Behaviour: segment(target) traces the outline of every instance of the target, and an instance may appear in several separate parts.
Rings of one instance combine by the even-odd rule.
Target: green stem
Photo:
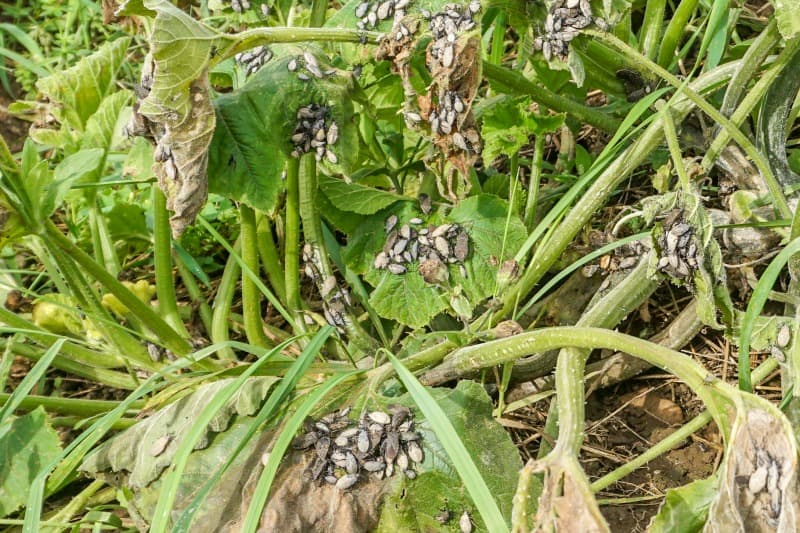
[[[138,385],[134,378],[126,374],[111,370],[91,366],[57,355],[53,361],[53,367],[57,368],[78,376],[83,377],[93,382],[101,383],[107,386],[127,390],[134,390]],[[11,349],[14,354],[36,362],[44,355],[44,351],[39,348],[29,346],[17,343],[15,343]],[[8,343],[8,339],[0,339],[0,348],[5,349]],[[67,343],[63,345],[66,347]]]
[[[101,489],[107,484],[105,480],[98,479],[93,481],[78,494],[72,497],[67,504],[60,508],[56,514],[47,517],[47,522],[62,523],[68,523],[76,516],[85,512],[85,507],[90,499]],[[61,528],[53,527],[46,527],[43,523],[42,532],[53,531],[61,531]]]
[[[482,68],[484,77],[491,82],[499,84],[513,94],[519,94],[530,95],[533,100],[544,105],[557,112],[565,112],[581,122],[585,122],[599,129],[609,133],[614,133],[621,122],[605,113],[576,101],[550,91],[543,86],[530,81],[520,73],[484,61]]]
[[[53,242],[73,259],[90,275],[103,285],[106,290],[113,294],[147,327],[153,332],[166,347],[178,356],[186,355],[192,350],[188,342],[162,319],[156,313],[151,307],[143,302],[82,250],[60,232],[51,221],[47,223],[46,234]]]
[[[698,0],[682,0],[680,4],[673,14],[663,36],[660,47],[657,61],[660,66],[667,68],[671,65],[675,58],[675,51],[679,42],[683,36],[686,29],[686,24],[697,6]]]
[[[738,95],[733,95],[729,100],[728,96],[733,90],[733,79],[723,105],[723,111],[727,117],[730,113],[730,121],[737,126],[745,122],[755,107],[761,104],[764,96],[782,71],[787,68],[795,68],[791,61],[800,44],[797,39],[788,42],[785,48],[780,53],[770,67],[747,93],[738,106],[732,114],[727,109],[725,103],[730,101],[732,106],[735,97],[738,103]],[[730,141],[731,137],[727,130],[721,129],[711,144],[706,153],[701,164],[704,169],[710,169],[721,152]],[[735,73],[742,77],[743,67]],[[747,88],[747,79],[739,80]],[[748,69],[747,76],[753,76]],[[759,62],[758,67],[763,65]]]
[[[153,212],[154,268],[155,283],[160,313],[166,323],[185,339],[189,339],[189,334],[179,314],[175,290],[175,279],[172,266],[172,239],[168,213],[166,205],[166,198],[160,187],[152,186],[151,191],[151,200]]]
[[[709,373],[703,366],[682,353],[648,341],[614,331],[601,328],[565,326],[539,329],[507,338],[462,348],[452,353],[442,365],[431,371],[428,375],[445,375],[452,380],[481,368],[487,368],[503,364],[534,353],[560,348],[569,347],[590,350],[604,348],[627,353],[642,359],[675,375],[689,386],[711,410],[714,418],[723,430],[728,427],[725,411],[720,403],[720,394],[724,399],[733,398],[738,391],[720,380],[706,381]],[[560,404],[574,404],[573,395],[582,405],[584,394],[584,387],[569,389],[573,385],[569,373],[578,371],[577,367],[583,365],[583,360],[577,361],[581,365],[574,365],[567,361],[563,365],[560,357],[556,380],[560,415],[560,429],[559,442],[566,442],[573,446],[583,428],[565,427],[564,412]],[[579,378],[583,375],[577,372]]]
[[[659,45],[661,41],[661,32],[664,22],[664,15],[666,4],[666,0],[649,0],[646,4],[644,16],[640,33],[640,48],[644,56],[652,60],[656,59]]]
[[[327,250],[325,245],[317,199],[317,170],[316,161],[313,154],[306,154],[301,161],[302,169],[299,181],[299,208],[305,242],[310,246],[313,256],[312,261],[317,271],[314,281],[323,300],[323,305],[327,306],[331,316],[337,315],[343,322],[342,327],[355,347],[363,352],[359,354],[353,354],[356,359],[363,356],[377,348],[377,344],[363,329],[357,319],[350,311],[349,306],[343,292],[348,288],[336,285],[331,288],[327,286],[328,279],[335,278],[331,267]]]
[[[47,420],[55,427],[81,428],[86,425],[87,419],[83,417],[73,416],[64,416],[62,417],[51,417]],[[132,418],[121,418],[112,423],[110,429],[117,431],[121,431],[129,428],[139,423],[139,420]]]
[[[495,19],[494,26],[492,32],[491,48],[489,55],[488,62],[494,65],[500,65],[504,54],[505,35],[507,26],[507,15],[505,11],[499,11]]]
[[[311,42],[317,41],[362,43],[377,44],[383,36],[383,33],[341,28],[314,28],[292,27],[261,27],[251,29],[238,33],[235,37],[231,37],[235,42],[224,54],[220,54],[214,59],[218,62],[259,45],[268,45],[280,43]]]
[[[312,0],[310,19],[309,26],[312,28],[318,28],[324,25],[327,13],[328,5],[328,0]]]
[[[120,263],[115,250],[104,218],[97,205],[93,203],[89,209],[89,220],[94,252],[97,262],[104,265],[107,270],[113,275],[118,275],[121,269]],[[90,201],[94,202],[96,201],[93,197]]]
[[[212,312],[210,307],[206,301],[203,293],[190,269],[186,266],[177,254],[173,254],[173,259],[179,275],[191,299],[198,307],[199,316],[207,333],[210,332],[212,325]]]
[[[230,318],[230,313],[237,283],[241,273],[241,269],[233,254],[229,256],[222,274],[212,306],[213,310],[210,333],[211,343],[218,344],[229,340]],[[221,360],[235,361],[236,357],[232,349],[228,345],[217,352]],[[241,242],[238,238],[233,245],[233,249],[237,252],[241,250]]]
[[[681,444],[694,433],[698,431],[708,423],[712,418],[710,411],[705,411],[660,441],[640,455],[628,461],[618,468],[598,479],[591,484],[592,491],[596,493],[604,489],[622,479],[632,472],[656,458]],[[753,378],[758,382],[764,381],[778,367],[778,363],[774,358],[769,358],[753,371]]]
[[[117,353],[124,354],[124,359],[140,367],[155,370],[159,367],[150,358],[143,344],[117,323],[102,305],[93,287],[91,287],[74,261],[52,242],[45,240],[45,244],[48,248],[67,284],[71,289],[69,294],[73,296],[86,312],[86,316],[97,329],[101,331],[106,340],[117,349]]]
[[[300,256],[299,252],[301,235],[300,231],[299,190],[299,174],[300,162],[294,158],[290,158],[287,162],[285,224],[284,262],[285,268],[285,282],[286,298],[288,310],[293,316],[297,325],[303,331],[295,331],[296,335],[305,332],[305,327],[300,294],[299,280],[300,264]]]
[[[766,59],[782,39],[777,27],[777,18],[773,17],[765,28],[747,48],[741,62],[740,67],[733,75],[726,91],[720,111],[725,117],[730,117],[738,105],[750,82],[762,68]]]
[[[681,93],[712,119],[723,127],[740,146],[756,165],[764,181],[781,216],[785,218],[791,218],[792,213],[786,201],[783,191],[766,159],[734,123],[724,116],[692,88],[679,80],[673,75],[658,65],[643,57],[625,43],[606,33],[593,30],[586,30],[587,35],[602,40],[617,49],[639,68],[663,79],[675,87]]]
[[[48,412],[67,415],[72,415],[85,417],[89,417],[105,413],[114,409],[120,403],[116,401],[92,400],[68,398],[62,398],[47,396],[28,395],[23,399],[19,405],[19,409],[27,411],[35,409],[40,406],[44,407]],[[128,414],[135,415],[145,406],[145,402],[141,400],[133,403],[131,408],[134,412]],[[4,393],[0,393],[0,406],[4,405],[10,398],[12,394]]]
[[[269,217],[262,213],[257,212],[257,244],[260,259],[269,282],[275,294],[281,301],[286,302],[286,295],[284,270],[278,252],[273,235],[271,221]]]
[[[456,342],[448,339],[436,344],[402,360],[404,366],[411,372],[415,372],[424,368],[432,366],[439,363],[449,353],[457,346]],[[379,367],[370,370],[366,375],[367,381],[371,382],[370,388],[375,389],[382,383],[393,375],[395,371],[393,366],[389,361]]]
[[[652,152],[661,144],[663,137],[663,124],[657,117],[634,142],[608,165],[576,203],[561,224],[553,230],[546,247],[535,261],[531,263],[518,283],[507,290],[503,298],[503,307],[493,314],[493,323],[501,320],[512,312],[519,298],[527,294],[549,270],[552,265],[558,260],[577,234],[589,222],[616,187],[647,159]],[[738,64],[731,62],[699,77],[693,84],[696,91],[715,87],[726,81]],[[685,95],[678,95],[670,102],[675,120],[680,120],[690,111],[692,104]]]
[[[684,194],[693,194],[693,190],[692,185],[684,164],[677,134],[670,109],[662,100],[657,103],[657,108],[661,113],[661,118],[664,125],[665,136],[674,167],[678,176],[681,189]]]
[[[582,444],[582,431],[585,422],[584,399],[583,394],[563,394],[563,391],[574,390],[584,391],[583,380],[585,364],[592,350],[567,347],[561,350],[558,356],[555,377],[558,396],[556,414],[558,422],[558,441],[571,443],[576,454]],[[648,277],[648,261],[644,258],[629,275],[582,316],[576,325],[578,327],[597,327],[612,328],[650,296],[658,286],[658,282]],[[570,388],[562,388],[566,382],[571,383]]]
[[[241,284],[244,327],[248,342],[260,347],[266,347],[270,344],[264,333],[261,309],[261,295],[256,287],[255,282],[251,280],[248,274],[243,273]],[[256,273],[260,272],[258,258],[256,220],[254,209],[242,203],[239,205],[241,232],[240,236],[241,242],[241,256],[243,261],[252,272]]]
[[[536,205],[542,172],[542,168],[545,136],[540,134],[535,136],[533,159],[531,165],[531,174],[529,180],[529,184],[527,198],[524,215],[524,221],[527,228],[532,229],[534,223],[536,211]]]

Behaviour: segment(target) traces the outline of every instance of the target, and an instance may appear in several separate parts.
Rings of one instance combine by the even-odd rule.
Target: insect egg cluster
[[[331,164],[336,164],[339,160],[330,147],[337,142],[339,134],[338,126],[333,120],[329,120],[330,108],[316,104],[312,104],[299,108],[296,115],[297,123],[290,138],[293,148],[291,155],[297,157],[313,151],[317,160],[321,161],[324,156]]]
[[[398,228],[398,216],[392,215],[386,220],[385,227],[387,235],[386,242],[382,250],[374,259],[373,266],[377,269],[386,269],[393,274],[404,274],[407,270],[406,264],[419,261],[419,272],[428,283],[443,282],[447,274],[446,264],[458,264],[462,275],[466,277],[466,270],[463,264],[469,253],[469,237],[464,227],[458,224],[445,223],[438,226],[430,225],[422,228],[423,222],[420,218],[413,218]]]
[[[352,489],[358,482],[372,477],[379,480],[391,476],[396,472],[401,472],[410,479],[417,477],[413,466],[424,461],[424,454],[420,441],[421,435],[414,430],[413,412],[403,406],[390,406],[387,412],[377,410],[363,415],[358,422],[348,418],[349,408],[326,415],[316,422],[308,424],[303,434],[292,442],[293,449],[307,450],[313,454],[307,472],[311,479],[333,485],[340,490]]]
[[[695,239],[692,238],[695,232],[693,227],[688,223],[677,220],[670,225],[665,224],[664,231],[658,240],[662,255],[659,259],[657,269],[671,276],[682,279],[690,277],[691,273],[698,269],[700,260],[698,247]]]
[[[535,38],[533,43],[535,48],[542,51],[545,59],[549,61],[554,56],[563,59],[567,57],[569,42],[577,36],[581,30],[589,26],[594,22],[602,28],[606,26],[603,20],[593,18],[589,0],[558,0],[553,3],[545,20],[544,34]]]
[[[235,55],[235,61],[246,67],[247,76],[254,73],[273,57],[272,51],[267,46],[260,45],[246,52],[243,52]]]

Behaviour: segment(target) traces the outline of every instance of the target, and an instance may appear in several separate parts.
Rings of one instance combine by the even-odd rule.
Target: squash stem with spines
[[[210,307],[206,301],[202,291],[197,283],[195,277],[177,254],[173,253],[173,259],[179,275],[191,299],[198,307],[199,316],[208,335],[210,333],[212,325],[212,312]]]
[[[245,332],[249,343],[261,347],[266,347],[270,345],[263,330],[263,319],[261,311],[261,295],[249,274],[243,271],[241,281],[243,316]],[[253,208],[241,203],[239,207],[241,232],[240,236],[241,244],[241,257],[243,261],[254,274],[260,272],[258,257],[256,217]]]
[[[538,84],[532,82],[519,73],[484,60],[482,67],[483,76],[489,81],[503,86],[510,94],[529,95],[535,101],[557,112],[565,112],[578,120],[589,124],[608,133],[614,133],[620,125],[620,121],[599,110],[587,106],[582,103],[555,93]]]
[[[317,165],[314,154],[305,154],[301,160],[301,170],[299,182],[299,210],[302,224],[305,243],[310,246],[313,253],[311,260],[314,264],[318,275],[314,281],[325,305],[329,305],[335,297],[341,297],[340,291],[347,290],[346,286],[341,288],[337,284],[329,288],[328,283],[331,278],[335,279],[325,244],[318,204],[316,197],[318,188],[317,183]],[[350,312],[349,305],[344,301],[336,312],[340,314],[344,323],[342,327],[353,344],[361,353],[352,354],[356,360],[377,349],[377,343],[362,327],[355,316]]]
[[[531,229],[535,219],[537,202],[542,171],[545,135],[537,134],[534,141],[534,148],[533,159],[531,163],[531,173],[529,177],[528,191],[524,215],[524,221],[526,228]]]
[[[154,250],[153,257],[155,282],[160,314],[173,329],[185,339],[190,337],[178,310],[177,300],[175,290],[175,278],[172,266],[172,239],[168,213],[166,205],[166,198],[160,187],[152,186],[151,200],[153,212],[153,232]]]
[[[118,298],[144,326],[148,327],[159,339],[167,349],[179,356],[183,356],[192,351],[188,341],[172,328],[147,304],[142,301],[81,249],[60,232],[52,222],[48,221],[45,227],[46,237],[50,240],[68,255],[84,270],[95,279],[109,292]],[[201,366],[208,366],[210,362],[201,361]]]
[[[618,332],[602,328],[570,326],[560,326],[534,330],[510,337],[458,349],[450,354],[443,364],[434,370],[455,378],[477,369],[493,367],[535,353],[568,347],[585,350],[606,349],[625,352],[673,374],[684,382],[703,400],[724,433],[729,429],[726,406],[738,391],[718,378],[708,382],[709,373],[703,366],[682,353],[649,341]],[[575,365],[561,365],[561,370],[557,369],[556,386],[559,404],[565,399],[566,405],[584,402],[584,387],[574,387],[570,374],[575,372],[579,380],[583,375]],[[560,407],[559,440],[563,439],[562,447],[573,449],[578,439],[582,439],[582,427],[564,427],[573,425],[561,418],[567,409]],[[568,398],[574,395],[578,400]],[[582,358],[577,363],[583,364]]]
[[[680,94],[690,100],[693,104],[721,126],[739,145],[753,162],[759,171],[764,182],[771,195],[776,208],[783,218],[791,218],[792,214],[785,197],[782,189],[766,159],[747,136],[731,121],[722,114],[706,100],[690,85],[686,84],[657,64],[642,56],[625,43],[606,33],[593,30],[586,30],[586,34],[608,44],[620,52],[639,69],[663,79],[677,89]],[[709,74],[717,70],[715,67]]]
[[[257,244],[259,256],[264,270],[270,284],[275,294],[281,301],[286,302],[286,294],[284,273],[284,269],[279,256],[272,230],[272,224],[270,218],[265,214],[257,211],[256,215],[257,225]]]
[[[793,39],[787,43],[769,67],[744,97],[734,111],[730,115],[730,122],[739,127],[749,117],[752,112],[762,101],[764,96],[779,74],[786,68],[796,68],[793,64],[793,59],[800,45],[800,39]],[[730,141],[732,135],[725,129],[721,128],[704,155],[701,166],[708,171],[713,165],[720,153]],[[729,92],[733,91],[733,83],[732,81],[722,108],[726,109],[725,105]],[[747,78],[739,82],[747,87]],[[772,43],[764,43],[765,48]],[[739,69],[736,74],[740,74],[743,69]],[[772,45],[765,52],[772,50]],[[755,75],[748,70],[748,74]]]
[[[212,314],[210,336],[212,343],[217,344],[229,340],[230,324],[230,312],[236,288],[241,272],[241,268],[234,255],[230,254],[223,270],[212,307]],[[235,361],[236,357],[231,347],[225,346],[217,352],[220,359],[228,361]],[[238,253],[241,249],[241,239],[237,239],[233,245],[233,250]]]
[[[629,147],[619,154],[602,172],[570,210],[568,216],[553,230],[546,247],[527,268],[519,281],[505,292],[503,299],[503,306],[494,313],[492,322],[496,323],[511,314],[519,297],[526,295],[545,275],[578,233],[589,221],[606,201],[617,185],[627,178],[637,167],[646,161],[649,156],[663,140],[663,125],[660,119],[656,118]],[[715,69],[699,77],[692,85],[697,90],[714,88],[728,79],[739,63],[731,62]],[[673,117],[676,121],[681,120],[689,113],[693,106],[686,95],[679,95],[669,102],[673,111]]]
[[[641,454],[627,461],[623,465],[591,483],[591,490],[596,493],[619,481],[637,469],[681,444],[694,433],[698,431],[712,420],[710,411],[704,411]],[[760,383],[770,376],[779,366],[778,361],[773,358],[768,358],[755,369],[752,376],[756,383]]]
[[[295,158],[289,158],[286,164],[285,241],[284,246],[285,286],[288,311],[293,315],[298,330],[295,334],[300,335],[306,331],[301,300],[299,279],[300,265],[300,241],[301,237],[300,220],[299,176],[300,172],[300,161]]]

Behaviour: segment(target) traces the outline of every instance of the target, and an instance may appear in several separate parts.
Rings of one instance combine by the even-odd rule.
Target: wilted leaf
[[[533,471],[544,472],[543,488],[536,519],[535,532],[610,532],[609,527],[600,512],[584,473],[575,457],[558,454],[545,459],[536,465]]]
[[[702,204],[699,193],[689,194],[679,191],[645,199],[642,203],[645,219],[650,222],[656,219],[665,220],[672,217],[674,221],[688,224],[691,228],[690,246],[695,246],[697,267],[689,270],[689,276],[682,278],[673,276],[669,279],[677,285],[686,286],[692,290],[698,300],[698,316],[705,324],[718,329],[723,328],[717,314],[721,314],[726,324],[730,324],[733,319],[733,307],[727,285],[727,277],[719,244],[714,237],[714,226],[706,210]],[[659,222],[654,228],[652,238],[658,254],[651,254],[650,275],[656,275],[658,259],[669,255],[662,247],[662,238],[669,229]]]
[[[203,386],[193,393],[171,404],[130,428],[90,454],[81,466],[82,470],[92,473],[110,471],[117,472],[124,471],[130,473],[126,483],[131,489],[141,489],[158,479],[164,469],[170,465],[184,433],[193,426],[196,413],[220,390],[232,380],[224,379]],[[205,437],[196,445],[194,449],[202,449],[209,445],[212,433],[224,432],[234,414],[250,416],[255,412],[277,379],[273,377],[261,377],[250,379],[212,419]],[[152,446],[166,435],[171,443],[157,455],[150,452]]]
[[[798,452],[793,430],[787,419],[775,406],[761,398],[742,392],[738,397],[736,413],[720,474],[720,488],[710,509],[705,531],[724,533],[735,531],[758,532],[776,531],[781,532],[795,531],[800,517],[800,497],[797,472]]]
[[[709,478],[694,481],[686,485],[672,489],[668,489],[664,501],[659,510],[658,514],[653,517],[647,529],[648,533],[693,533],[701,530],[706,521],[708,510],[718,490],[718,478],[714,476]]]
[[[0,517],[6,517],[25,503],[33,480],[40,470],[57,457],[60,452],[60,442],[57,434],[49,424],[44,409],[40,407],[26,415],[10,420],[0,427],[0,500]]]
[[[55,73],[38,81],[36,85],[41,94],[55,104],[49,108],[58,121],[66,124],[78,131],[83,131],[89,118],[95,113],[105,97],[115,90],[115,74],[125,58],[130,42],[128,37],[105,43],[96,53],[85,58],[69,69]]]
[[[167,207],[175,213],[170,220],[173,234],[177,237],[192,223],[207,199],[207,181],[208,149],[215,127],[215,117],[209,92],[208,71],[213,50],[219,51],[231,45],[232,39],[195,20],[166,0],[145,0],[144,6],[157,12],[150,38],[150,55],[146,58],[142,73],[142,91],[147,95],[139,104],[133,119],[132,131],[156,139],[161,154],[154,167],[161,188],[167,196]]]

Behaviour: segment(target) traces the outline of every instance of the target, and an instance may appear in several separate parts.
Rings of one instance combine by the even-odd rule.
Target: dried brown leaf
[[[746,400],[745,405],[739,407],[721,473],[721,483],[719,495],[712,505],[704,531],[711,533],[757,532],[796,532],[800,517],[800,501],[798,497],[797,446],[791,427],[783,415],[771,406],[759,405],[758,398]]]

